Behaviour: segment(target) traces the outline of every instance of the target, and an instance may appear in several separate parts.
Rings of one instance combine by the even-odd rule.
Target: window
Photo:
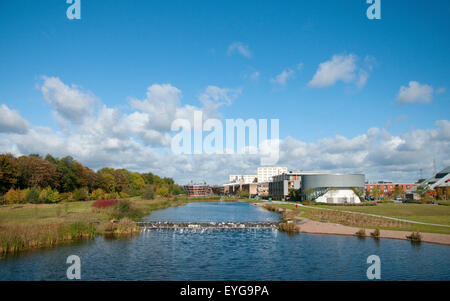
[[[436,174],[435,178],[439,179],[444,177],[449,173],[440,173]]]

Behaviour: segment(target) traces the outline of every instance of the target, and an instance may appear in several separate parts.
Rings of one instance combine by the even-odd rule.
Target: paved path
[[[450,225],[437,224],[422,222],[403,219],[385,216],[367,213],[350,211],[344,210],[338,210],[327,208],[308,206],[298,203],[290,202],[274,201],[270,202],[266,201],[267,203],[288,204],[298,205],[298,206],[312,209],[325,210],[340,212],[350,213],[363,215],[382,218],[409,223],[425,225],[444,227],[446,227],[450,228]]]

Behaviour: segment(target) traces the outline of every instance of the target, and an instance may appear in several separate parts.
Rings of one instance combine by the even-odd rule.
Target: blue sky
[[[318,147],[321,140],[341,136],[351,141],[374,128],[389,133],[391,141],[398,137],[406,144],[413,142],[423,130],[433,137],[433,130],[442,131],[442,138],[430,147],[438,168],[450,164],[448,153],[449,145],[448,128],[450,75],[450,3],[446,1],[381,1],[381,20],[369,20],[366,16],[367,3],[363,0],[343,1],[127,1],[81,0],[81,20],[67,20],[66,13],[68,5],[62,0],[47,1],[0,1],[0,102],[29,122],[30,128],[45,127],[67,140],[78,132],[72,126],[70,133],[61,126],[61,120],[55,117],[59,108],[42,94],[43,77],[55,77],[67,86],[91,95],[104,105],[131,114],[130,99],[145,99],[148,86],[155,84],[169,84],[180,91],[180,105],[203,106],[199,97],[209,85],[239,92],[230,105],[223,105],[217,110],[225,118],[280,118],[280,139],[290,138]],[[300,156],[289,160],[288,153],[281,163],[295,169],[322,169],[365,172],[369,178],[388,178],[395,181],[415,180],[419,167],[431,172],[431,161],[417,163],[417,159],[431,154],[424,148],[405,155],[411,160],[397,165],[390,162],[375,161],[369,166],[362,166],[359,162],[344,164],[337,162],[309,162]],[[22,141],[32,137],[17,137],[0,127],[1,150],[21,154],[34,151]],[[330,68],[349,67],[349,72],[326,69],[322,75],[337,74],[325,84],[323,76],[311,84],[321,65],[328,62]],[[256,165],[245,160],[233,167],[235,173],[252,171]],[[93,158],[73,152],[73,156],[97,169]],[[214,168],[193,176],[194,180],[207,177]],[[147,169],[167,173],[159,167],[149,164]],[[186,169],[186,175],[178,179],[185,182],[193,172]],[[365,149],[366,158],[381,156]],[[104,160],[105,164],[120,165],[124,162]],[[398,152],[388,158],[405,158]],[[223,174],[209,180],[218,183]],[[284,82],[279,76],[284,71],[287,78]],[[177,178],[177,171],[166,174]],[[340,59],[344,61],[341,65],[332,64]],[[42,152],[54,150],[43,146]],[[400,96],[401,86],[407,90]],[[137,162],[129,168],[143,165]],[[358,84],[362,75],[366,80]],[[328,146],[339,143],[333,140]],[[436,121],[444,121],[439,127]]]

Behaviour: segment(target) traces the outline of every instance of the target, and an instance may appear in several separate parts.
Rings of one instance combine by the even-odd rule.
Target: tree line
[[[7,203],[54,203],[64,201],[82,201],[102,199],[113,199],[140,196],[151,199],[157,194],[164,197],[185,193],[183,188],[175,183],[172,178],[162,178],[152,173],[142,173],[132,172],[125,169],[102,168],[96,172],[78,162],[71,157],[55,158],[49,154],[43,157],[37,154],[32,154],[25,156],[16,157],[11,154],[0,154],[0,200]]]

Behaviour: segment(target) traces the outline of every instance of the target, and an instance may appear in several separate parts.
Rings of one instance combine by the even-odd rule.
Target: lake
[[[81,259],[81,280],[299,280],[367,280],[366,271],[369,265],[366,261],[367,257],[373,254],[381,258],[381,280],[450,280],[450,246],[426,243],[415,245],[408,241],[385,239],[375,240],[371,238],[361,239],[351,236],[304,234],[289,235],[272,229],[244,230],[207,230],[197,229],[189,230],[157,229],[144,231],[132,238],[110,239],[99,237],[92,240],[45,249],[27,252],[20,255],[0,259],[0,280],[66,280],[66,271],[69,266],[66,262],[67,256],[76,255]],[[247,203],[227,202],[219,202],[209,203],[203,202],[157,210],[144,218],[148,221],[194,222],[211,221],[217,222],[226,221],[240,222],[275,221],[280,220],[280,215]]]

